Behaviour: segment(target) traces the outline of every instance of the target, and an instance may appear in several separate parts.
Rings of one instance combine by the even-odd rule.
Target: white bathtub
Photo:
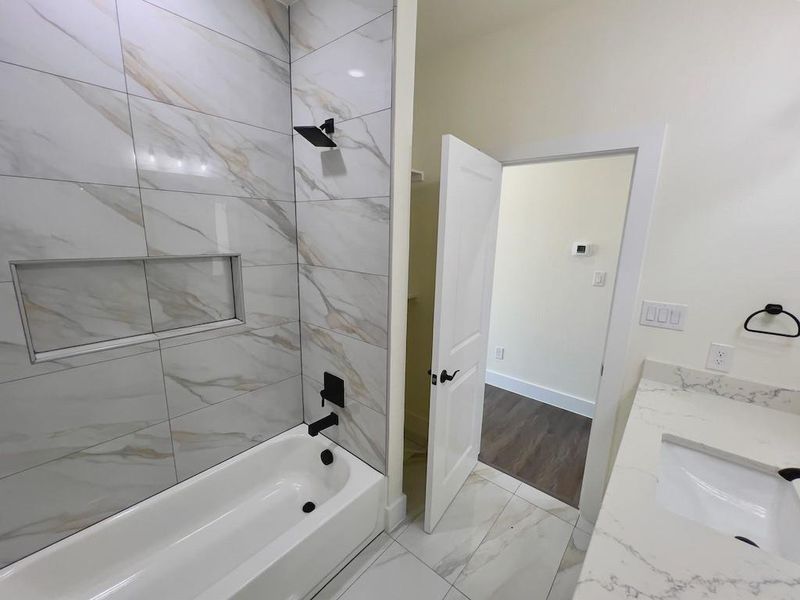
[[[381,529],[385,489],[383,476],[322,436],[311,438],[302,424],[226,462],[18,562],[0,572],[0,598],[19,600],[225,599],[298,600],[311,593]],[[319,454],[328,447],[334,453],[334,463],[324,466]],[[316,503],[316,509],[306,515],[301,508],[308,501]]]

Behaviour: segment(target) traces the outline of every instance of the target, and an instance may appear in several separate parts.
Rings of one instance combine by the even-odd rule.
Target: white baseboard
[[[407,499],[405,494],[401,494],[395,501],[385,507],[385,527],[386,531],[391,531],[405,519],[406,515],[406,503]]]
[[[577,414],[592,418],[594,413],[595,403],[591,401],[541,386],[513,377],[493,371],[486,370],[486,383],[502,389],[516,393],[526,397],[534,399],[543,403],[561,408]]]

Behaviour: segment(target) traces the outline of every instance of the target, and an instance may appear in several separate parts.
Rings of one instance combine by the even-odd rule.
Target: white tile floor
[[[589,525],[581,520],[577,510],[480,462],[430,536],[422,531],[422,516],[389,534],[383,533],[371,543],[316,596],[314,600],[569,600],[572,596],[591,534]]]

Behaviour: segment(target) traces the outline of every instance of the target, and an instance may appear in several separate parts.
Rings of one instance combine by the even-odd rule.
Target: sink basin
[[[764,550],[800,564],[800,496],[794,484],[773,473],[750,467],[669,441],[662,441],[659,479],[657,489],[657,501],[660,506],[674,513],[734,538],[745,538]]]

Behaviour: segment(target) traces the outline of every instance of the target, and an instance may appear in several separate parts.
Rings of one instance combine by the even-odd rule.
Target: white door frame
[[[637,130],[576,137],[519,145],[502,152],[488,152],[506,166],[635,151],[635,161],[614,289],[604,356],[604,371],[598,390],[579,504],[582,515],[592,523],[596,522],[610,469],[611,449],[618,407],[623,393],[627,353],[631,331],[638,321],[639,312],[636,306],[639,285],[667,126],[663,124]]]

